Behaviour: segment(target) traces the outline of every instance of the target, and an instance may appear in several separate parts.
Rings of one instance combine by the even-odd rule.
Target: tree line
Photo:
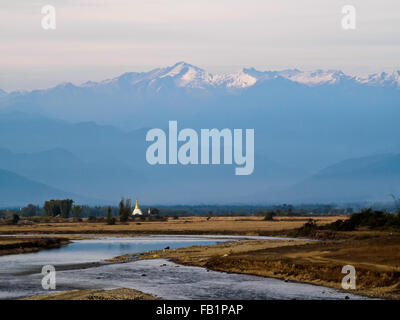
[[[9,217],[9,224],[17,224],[21,217],[19,216],[26,217],[62,218],[70,218],[71,214],[75,222],[82,221],[82,217],[87,217],[89,222],[102,221],[106,216],[106,222],[109,224],[115,224],[117,217],[120,222],[127,222],[131,215],[133,209],[131,199],[126,199],[122,198],[118,207],[104,206],[98,206],[94,207],[75,205],[73,199],[54,199],[45,201],[42,208],[36,205],[30,204],[23,208],[19,209],[14,209],[0,210],[0,216]],[[152,219],[157,219],[159,216],[159,210],[156,208],[150,208],[150,212],[152,213]],[[145,218],[146,215],[138,218]]]
[[[198,205],[164,206],[150,208],[151,214],[154,218],[161,217],[172,217],[177,218],[185,216],[206,216],[210,218],[213,216],[239,216],[254,215],[263,216],[265,220],[272,220],[276,216],[304,216],[327,215],[352,214],[363,209],[360,204],[341,208],[332,204],[328,205],[320,204],[294,206],[289,204],[280,204],[282,205],[264,206],[238,205]],[[54,199],[46,201],[42,207],[36,205],[30,204],[22,208],[4,209],[0,209],[0,217],[7,218],[17,224],[20,217],[44,217],[53,218],[55,217],[68,218],[72,215],[74,221],[81,221],[81,219],[87,217],[90,221],[94,221],[105,218],[112,223],[113,219],[117,219],[122,222],[126,222],[132,214],[132,204],[131,200],[122,198],[118,206],[99,206],[75,205],[73,199]],[[392,212],[400,211],[399,199],[392,195],[394,201],[394,205],[380,205],[376,204],[374,209],[384,212]]]

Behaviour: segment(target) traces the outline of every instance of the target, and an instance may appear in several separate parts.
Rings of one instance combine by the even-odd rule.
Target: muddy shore
[[[23,300],[161,300],[158,298],[150,295],[133,289],[121,288],[122,289],[100,290],[74,290],[57,293],[36,296],[22,299]]]
[[[35,252],[46,249],[50,249],[59,248],[68,244],[71,241],[67,238],[59,237],[31,237],[33,238],[25,237],[0,237],[0,256],[12,254],[19,254]]]

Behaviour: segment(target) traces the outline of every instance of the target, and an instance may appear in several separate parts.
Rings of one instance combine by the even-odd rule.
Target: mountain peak
[[[200,68],[185,62],[181,61],[169,67],[160,69],[152,75],[154,76],[153,81],[157,80],[157,77],[159,80],[168,79],[172,79],[177,86],[180,87],[203,88],[207,87],[212,86],[212,75],[204,70]]]
[[[198,67],[184,61],[178,61],[178,62],[174,64],[171,68],[173,68],[182,67],[180,68],[188,67],[197,69],[201,70],[203,69],[198,68]]]
[[[230,74],[216,75],[213,76],[213,83],[218,86],[224,86],[228,88],[245,88],[251,86],[256,83],[258,79],[257,75],[255,75],[256,72],[249,71],[246,69],[244,69],[240,71],[235,73]]]
[[[54,88],[58,88],[61,89],[66,88],[72,88],[76,87],[73,83],[69,82],[63,82],[61,83]]]
[[[178,62],[172,66],[163,69],[161,69],[166,71],[167,72],[162,75],[162,77],[167,76],[172,76],[170,77],[178,76],[176,75],[181,76],[189,72],[192,73],[205,73],[205,71],[204,70],[193,65],[187,63],[183,61],[180,62]]]
[[[397,70],[390,73],[384,72],[377,73],[371,74],[365,77],[358,77],[356,78],[359,83],[375,86],[383,86],[400,87],[400,71],[398,70]]]
[[[258,70],[253,67],[245,68],[237,72],[221,74],[212,74],[203,69],[184,61],[179,61],[172,65],[143,72],[127,72],[117,77],[97,82],[88,81],[78,86],[68,82],[62,83],[55,87],[43,90],[33,90],[36,92],[43,92],[49,90],[73,90],[77,88],[84,88],[96,92],[102,92],[103,89],[106,94],[110,94],[115,90],[137,90],[139,94],[143,93],[144,88],[149,88],[151,92],[157,94],[163,88],[170,90],[172,86],[180,88],[184,87],[189,88],[206,90],[211,88],[225,90],[229,90],[233,88],[240,89],[244,89],[252,86],[258,82],[266,82],[278,79],[284,79],[311,87],[325,85],[333,85],[350,81],[360,85],[400,88],[400,69],[391,73],[384,72],[372,74],[365,77],[355,77],[347,75],[340,70],[328,69],[319,69],[311,71],[302,71],[298,69],[286,69],[278,71],[269,70],[263,71]],[[16,96],[26,95],[30,93],[18,92],[8,93],[0,89],[0,96],[2,100]]]
[[[304,84],[311,86],[315,86],[325,84],[335,84],[346,78],[349,78],[349,76],[345,75],[342,71],[329,69],[327,70],[318,69],[314,71],[304,71],[306,72],[296,71],[286,75],[287,79]]]

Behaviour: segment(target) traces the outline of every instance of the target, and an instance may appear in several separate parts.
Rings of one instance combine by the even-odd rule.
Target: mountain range
[[[52,117],[73,121],[94,121],[101,124],[117,125],[129,129],[152,126],[156,123],[164,123],[166,118],[171,115],[178,118],[195,117],[199,112],[219,109],[226,112],[226,105],[232,106],[235,101],[243,108],[265,104],[267,98],[272,101],[281,99],[280,103],[292,103],[290,97],[303,99],[329,99],[328,93],[339,93],[344,99],[353,98],[360,99],[367,90],[372,92],[363,97],[368,101],[371,95],[386,95],[389,100],[394,94],[398,99],[400,84],[400,72],[396,71],[389,74],[384,72],[363,77],[349,76],[338,70],[318,70],[311,72],[305,72],[295,69],[279,71],[259,71],[253,68],[245,68],[238,72],[227,74],[212,74],[202,69],[184,62],[180,62],[168,67],[155,69],[148,72],[133,72],[125,73],[118,77],[98,82],[89,81],[77,86],[67,82],[48,89],[28,91],[18,91],[0,94],[0,108],[16,110],[29,113],[33,112]],[[285,91],[286,99],[281,98],[282,91]],[[237,101],[238,96],[242,98]]]
[[[148,72],[130,72],[115,78],[97,82],[90,81],[80,85],[65,83],[49,89],[7,93],[0,90],[0,168],[9,174],[1,179],[14,174],[23,179],[43,185],[92,203],[115,201],[122,196],[139,197],[149,203],[244,203],[360,201],[385,199],[389,193],[400,194],[399,176],[400,126],[400,72],[374,74],[364,77],[353,77],[336,70],[321,70],[306,72],[295,69],[279,71],[258,71],[252,67],[230,74],[213,74],[187,63],[181,62],[169,67],[155,69]],[[145,136],[148,129],[158,127],[167,130],[169,120],[178,120],[178,128],[255,128],[255,172],[247,177],[235,177],[233,166],[150,166],[145,159],[147,144]],[[3,205],[8,203],[4,195],[0,195]],[[22,205],[26,201],[20,197]]]

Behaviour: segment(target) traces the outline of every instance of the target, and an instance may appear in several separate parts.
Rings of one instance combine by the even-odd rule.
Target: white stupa
[[[136,198],[136,204],[134,209],[132,213],[133,216],[138,215],[143,215],[143,214],[140,208],[139,209],[138,201]]]

